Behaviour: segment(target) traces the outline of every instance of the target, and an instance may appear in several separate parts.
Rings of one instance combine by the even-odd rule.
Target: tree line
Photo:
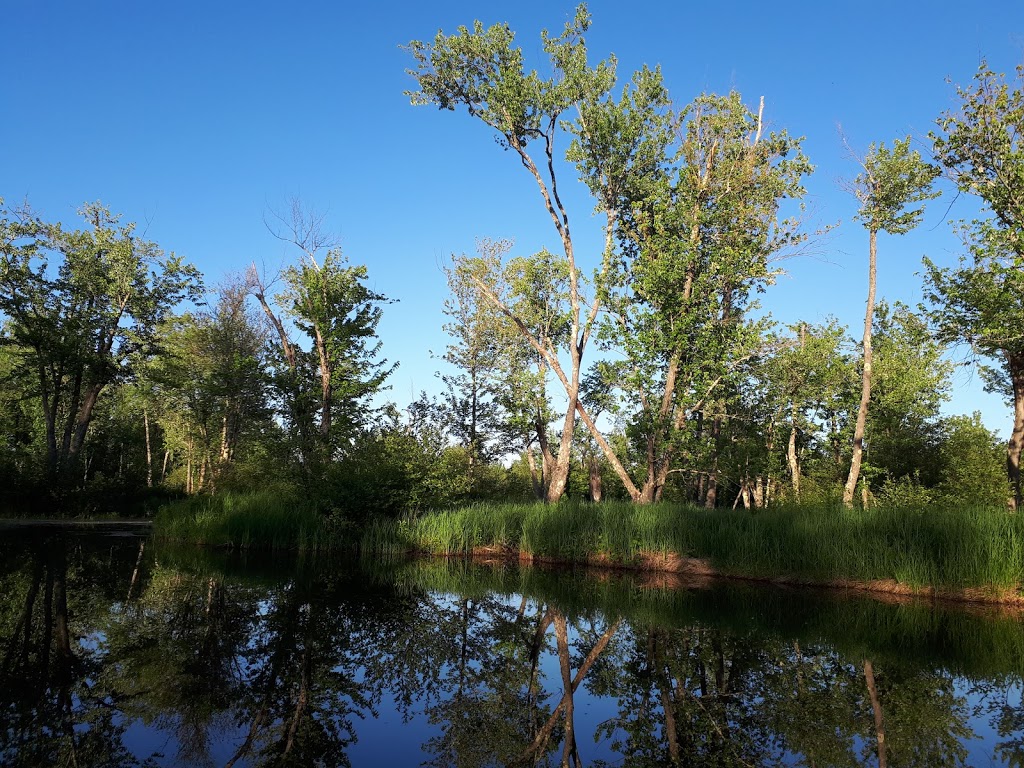
[[[674,498],[712,506],[764,507],[784,500],[913,503],[936,501],[1021,505],[1020,457],[1024,441],[1024,204],[1019,136],[1024,124],[1024,88],[982,63],[971,86],[958,88],[959,107],[938,117],[927,157],[907,137],[871,145],[848,189],[858,200],[858,221],[867,231],[869,285],[862,336],[856,339],[833,319],[780,327],[758,312],[758,300],[780,273],[776,261],[808,244],[799,214],[811,165],[798,137],[765,128],[764,100],[749,106],[738,93],[703,94],[683,106],[671,100],[659,69],[642,68],[619,87],[614,56],[591,65],[585,40],[591,17],[582,5],[560,35],[541,34],[550,76],[529,69],[509,27],[480,25],[409,44],[412,103],[467,113],[487,125],[510,156],[533,178],[559,246],[520,256],[511,241],[479,240],[477,253],[453,255],[448,267],[444,392],[407,405],[375,405],[395,364],[384,359],[376,327],[390,299],[368,288],[366,267],[349,262],[315,210],[297,201],[267,216],[268,229],[295,249],[292,265],[272,275],[254,265],[221,283],[208,303],[196,268],[143,237],[98,202],[82,206],[85,228],[73,231],[22,206],[0,209],[0,465],[9,506],[44,495],[106,498],[152,488],[194,493],[268,486],[311,494],[350,518],[481,498],[625,497],[641,503]],[[924,262],[925,307],[875,299],[879,233],[909,235],[943,176],[987,206],[989,217],[956,225],[966,251],[957,268]],[[952,344],[969,344],[991,390],[1004,393],[1014,412],[1010,438],[1003,447],[977,416],[941,417],[954,369],[945,353]],[[600,254],[578,253],[563,190],[577,181],[589,189],[604,235]]]

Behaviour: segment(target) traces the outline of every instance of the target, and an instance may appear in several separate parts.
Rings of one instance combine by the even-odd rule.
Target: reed
[[[889,581],[916,588],[931,587],[954,590],[980,589],[1002,594],[1015,592],[1024,580],[1024,517],[999,508],[931,506],[848,509],[838,505],[786,505],[759,511],[708,509],[676,504],[634,505],[626,502],[541,504],[480,504],[393,519],[374,519],[358,530],[322,513],[315,504],[283,493],[257,492],[186,500],[162,507],[155,520],[157,537],[226,547],[319,551],[358,549],[378,555],[397,555],[412,552],[440,555],[461,555],[496,552],[573,562],[596,560],[633,568],[654,554],[704,559],[717,571],[729,575],[765,578],[787,577],[820,584],[838,581]]]
[[[339,546],[342,540],[332,529],[329,519],[319,512],[314,504],[301,501],[290,495],[267,491],[246,493],[227,493],[209,497],[195,497],[162,506],[154,519],[154,533],[157,538],[172,541],[184,541],[211,546],[242,549],[297,550],[314,551]]]
[[[1016,590],[1024,577],[1024,518],[995,507],[884,507],[848,510],[840,506],[789,505],[756,512],[700,508],[670,504],[639,506],[617,501],[599,504],[517,505],[482,504],[395,521],[378,521],[363,535],[362,548],[385,552],[418,551],[433,554],[469,554],[483,550],[501,549],[546,559],[577,561],[598,559],[629,566],[654,553],[705,559],[720,573],[757,577],[789,577],[817,582],[842,580],[898,582],[911,587],[934,587],[954,589],[986,588],[998,591]]]

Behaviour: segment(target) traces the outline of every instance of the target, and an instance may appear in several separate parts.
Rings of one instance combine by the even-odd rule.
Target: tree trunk
[[[800,474],[799,461],[796,448],[797,438],[797,428],[795,422],[795,412],[794,415],[794,423],[791,429],[787,451],[787,461],[790,471],[793,491],[795,499],[799,502],[800,496]]]
[[[871,660],[864,660],[864,672],[873,712],[877,743],[878,764],[879,768],[887,768],[887,749],[882,709],[878,693]]]
[[[600,502],[603,494],[603,486],[600,465],[595,456],[588,456],[588,469],[590,498],[592,502]]]
[[[860,473],[864,444],[864,436],[871,389],[872,361],[872,353],[871,340],[876,284],[877,231],[869,230],[869,275],[868,294],[863,337],[863,359],[862,392],[855,425],[852,460],[849,475],[844,489],[843,502],[847,507],[852,507],[853,499]]]
[[[192,494],[194,490],[193,481],[193,438],[190,436],[188,444],[188,448],[186,466],[186,494]]]
[[[722,419],[720,415],[716,415],[713,421],[711,432],[712,444],[712,465],[707,477],[706,495],[704,504],[707,509],[711,509],[715,508],[717,502],[718,480],[719,442],[721,433]]]
[[[1009,355],[1007,360],[1012,386],[1014,409],[1014,418],[1013,429],[1007,447],[1007,470],[1012,496],[1010,502],[1011,509],[1015,511],[1024,507],[1024,499],[1022,493],[1021,463],[1022,451],[1024,447],[1024,355]]]
[[[147,487],[152,488],[153,482],[152,454],[151,449],[150,423],[148,417],[148,410],[144,408],[143,410],[146,454],[147,478]]]
[[[530,471],[531,483],[535,497],[541,501],[544,497],[544,482],[543,469],[538,470],[536,460],[532,448],[527,447],[524,453]]]

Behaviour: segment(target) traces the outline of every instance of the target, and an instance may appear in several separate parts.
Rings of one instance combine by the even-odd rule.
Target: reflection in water
[[[896,605],[748,588],[661,590],[641,587],[626,579],[435,561],[391,564],[246,563],[192,550],[163,550],[141,539],[57,537],[6,542],[0,549],[0,764],[14,766],[230,766],[422,764],[432,766],[541,765],[893,767],[901,766],[1024,765],[1024,708],[1021,703],[1024,633],[1016,615],[983,616],[924,604]]]

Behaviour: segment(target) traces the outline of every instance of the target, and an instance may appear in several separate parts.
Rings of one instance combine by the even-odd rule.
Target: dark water
[[[864,599],[747,587],[666,590],[622,577],[468,565],[460,562],[273,562],[232,558],[192,549],[167,549],[140,538],[74,535],[27,538],[4,532],[0,552],[0,764],[12,766],[514,765],[729,766],[1024,766],[1024,707],[1021,700],[1024,640],[1021,618],[920,604],[888,605]]]

